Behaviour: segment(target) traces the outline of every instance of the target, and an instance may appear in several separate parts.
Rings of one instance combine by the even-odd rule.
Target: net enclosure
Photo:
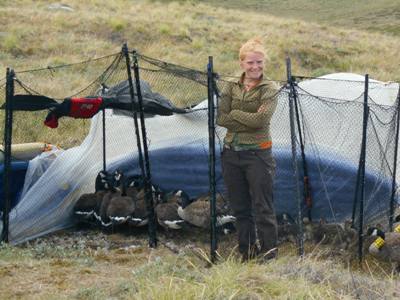
[[[83,141],[69,136],[76,146],[46,152],[29,161],[23,181],[8,191],[13,204],[9,209],[8,240],[14,245],[74,225],[73,207],[80,195],[94,191],[96,177],[100,170],[106,169],[111,172],[118,169],[129,175],[142,174],[140,153],[148,154],[147,171],[152,183],[165,191],[183,189],[193,198],[210,193],[210,125],[208,103],[209,79],[207,73],[164,62],[135,52],[129,52],[129,56],[137,63],[140,81],[136,73],[131,80],[128,71],[132,66],[124,54],[119,53],[75,64],[24,71],[16,71],[11,78],[13,86],[10,95],[10,80],[0,80],[2,108],[6,108],[6,99],[18,99],[5,110],[10,112],[5,118],[7,126],[2,132],[6,137],[9,130],[21,142],[30,142],[36,131],[44,132],[50,144],[68,127],[85,134]],[[364,76],[346,73],[338,73],[315,78],[295,77],[290,81],[274,81],[279,88],[275,92],[277,106],[271,121],[273,152],[277,165],[274,186],[274,203],[277,214],[308,215],[314,220],[323,218],[330,222],[341,222],[351,218],[355,226],[367,227],[378,222],[389,228],[391,218],[398,204],[396,167],[397,161],[399,84],[369,80],[367,88]],[[220,155],[225,128],[215,126],[215,192],[227,195],[221,173]],[[213,73],[213,103],[217,109],[220,95],[227,84],[237,84],[238,77]],[[138,122],[139,105],[139,88],[143,96],[144,122]],[[59,124],[51,129],[43,124],[55,115]],[[81,114],[88,104],[93,105],[96,98],[97,104],[88,114]],[[139,87],[133,83],[136,79],[140,82]],[[9,175],[13,173],[12,162]],[[294,108],[291,114],[291,100]],[[359,171],[365,165],[365,172]]]

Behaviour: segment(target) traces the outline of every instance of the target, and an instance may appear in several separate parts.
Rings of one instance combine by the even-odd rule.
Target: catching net
[[[320,78],[304,78],[295,84],[298,119],[295,133],[291,132],[289,108],[289,90],[286,82],[274,81],[280,88],[276,90],[277,106],[271,121],[273,151],[277,164],[274,188],[274,200],[277,213],[297,214],[297,200],[296,185],[304,185],[304,166],[307,165],[309,189],[312,200],[311,215],[313,219],[323,218],[332,222],[341,222],[348,218],[359,216],[359,206],[356,201],[357,179],[363,129],[364,77],[351,74],[336,74]],[[100,111],[89,121],[84,119],[62,118],[57,129],[49,129],[42,125],[49,110],[29,112],[14,111],[14,127],[13,142],[23,143],[42,140],[55,145],[62,139],[62,149],[41,155],[30,161],[25,183],[16,205],[10,212],[9,238],[11,243],[16,244],[73,225],[73,206],[81,194],[94,191],[95,177],[103,167],[104,154],[106,159],[106,169],[110,171],[119,169],[128,175],[140,174],[134,121],[129,110],[124,114],[106,107],[104,117]],[[151,114],[145,118],[152,182],[167,192],[182,188],[193,198],[209,193],[209,150],[207,92],[207,73],[163,62],[134,52],[139,61],[140,79],[150,87],[149,98],[156,93],[181,112],[163,116]],[[393,189],[392,183],[395,161],[398,100],[398,84],[371,81],[368,90],[369,107],[370,111],[367,124],[364,222],[366,226],[379,221],[387,226]],[[127,80],[126,63],[122,54],[118,53],[94,60],[74,64],[15,73],[15,94],[44,95],[59,102],[68,97],[81,97],[107,95],[106,88],[111,90]],[[216,126],[216,191],[226,194],[221,174],[220,155],[225,128]],[[219,92],[223,91],[225,85],[239,79],[220,75],[216,81]],[[292,156],[291,136],[296,135],[296,157]],[[293,159],[297,165],[299,177],[295,178],[293,174]],[[3,96],[5,92],[5,81],[1,80],[0,87]],[[303,202],[303,214],[310,208]],[[129,89],[123,89],[123,95],[127,95]],[[103,150],[103,138],[105,138],[105,154]],[[220,97],[214,97],[217,105]],[[71,128],[77,135],[71,136]]]

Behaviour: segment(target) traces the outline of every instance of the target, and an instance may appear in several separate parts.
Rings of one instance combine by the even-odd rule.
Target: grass
[[[150,250],[147,246],[145,233],[129,234],[105,234],[91,230],[70,230],[55,234],[15,247],[0,245],[0,298],[5,299],[17,298],[24,299],[107,299],[111,298],[124,299],[307,299],[311,298],[324,299],[373,299],[383,297],[389,298],[398,296],[400,292],[396,283],[396,277],[381,270],[369,259],[370,269],[347,266],[339,257],[332,256],[328,248],[320,248],[308,244],[307,255],[302,259],[296,257],[294,245],[288,244],[280,246],[280,258],[267,264],[259,264],[252,262],[244,264],[239,261],[234,247],[235,239],[232,235],[221,237],[219,263],[210,267],[208,256],[207,234],[203,232],[183,231],[168,238],[161,232],[159,236],[161,241],[158,248]]]
[[[29,5],[22,5],[20,1],[4,6],[3,30],[6,34],[0,47],[8,53],[8,60],[2,61],[3,66],[10,65],[17,69],[25,69],[34,66],[47,66],[46,61],[54,56],[63,57],[71,62],[93,57],[97,54],[108,54],[110,50],[119,51],[122,41],[128,41],[131,46],[154,57],[204,70],[208,55],[215,55],[218,70],[227,72],[237,70],[231,58],[236,58],[237,49],[244,40],[255,35],[265,35],[272,62],[281,64],[288,49],[294,50],[303,45],[305,51],[316,48],[336,53],[339,60],[349,56],[355,57],[370,50],[368,46],[373,47],[376,36],[380,39],[379,49],[393,46],[396,39],[374,34],[325,26],[266,15],[262,9],[262,5],[267,6],[268,2],[252,1],[245,12],[235,0],[225,4],[225,8],[216,8],[200,3],[183,1],[177,2],[163,1],[167,3],[139,1],[134,4],[120,0],[109,4],[96,1],[89,5],[76,1],[70,1],[70,5],[75,9],[74,13],[59,11],[49,11],[43,1],[33,2]],[[326,6],[323,14],[309,13],[324,18],[325,14],[336,12],[338,8],[348,9],[348,5]],[[284,68],[278,69],[272,67],[271,72],[274,78],[284,79]],[[305,64],[303,68],[297,71],[306,75],[313,71],[313,66]],[[258,13],[251,11],[252,3],[257,3]],[[305,5],[292,3],[295,11]],[[382,79],[393,79],[394,71],[385,78],[376,74]],[[20,18],[20,23],[9,22],[14,18]],[[118,18],[109,16],[109,11],[113,11]],[[248,19],[253,19],[256,26],[248,23]],[[226,63],[220,63],[227,54]],[[31,16],[28,25],[28,20],[22,16]],[[281,2],[273,1],[276,6]],[[32,57],[38,58],[32,63]],[[351,63],[357,66],[357,61]],[[339,66],[333,64],[331,68]],[[156,19],[158,24],[153,24]]]
[[[285,58],[288,54],[292,59],[292,68],[294,75],[317,76],[334,72],[352,72],[369,75],[375,79],[396,81],[400,80],[397,70],[397,50],[400,46],[399,37],[391,35],[393,30],[372,30],[366,26],[356,26],[344,22],[349,15],[363,19],[371,15],[384,16],[384,21],[377,18],[372,20],[379,28],[396,28],[398,19],[387,19],[385,11],[396,11],[395,1],[368,1],[365,5],[351,1],[249,1],[244,8],[238,1],[171,1],[132,1],[117,0],[110,2],[98,0],[89,2],[72,0],[67,3],[75,11],[49,10],[47,1],[3,1],[1,5],[0,70],[9,66],[19,71],[82,61],[121,51],[122,42],[128,42],[129,47],[154,58],[205,71],[209,55],[214,57],[215,70],[221,74],[233,75],[238,71],[237,51],[242,42],[253,36],[263,36],[270,59],[266,69],[272,79],[285,80]],[[30,117],[23,116],[14,129],[14,143],[37,141],[44,141],[66,147],[70,147],[80,143],[86,134],[87,122],[62,120],[66,125],[53,134],[48,130],[33,130],[32,123],[37,123],[37,127],[43,128],[42,119],[35,118],[31,121],[25,120]],[[55,94],[60,100],[91,82],[79,77],[84,73],[74,69],[65,69],[61,77],[53,76],[49,81],[49,74],[42,73],[28,79],[28,83],[41,84],[41,92],[46,95]],[[104,69],[104,64],[85,71],[91,77],[98,76]],[[170,88],[185,85],[175,78]],[[344,23],[339,27],[335,22]]]
[[[247,1],[245,6],[241,1],[231,0],[223,0],[221,1],[207,0],[203,2],[222,7],[268,14],[283,18],[288,18],[317,23],[331,27],[337,27],[350,28],[378,32],[400,36],[400,22],[398,17],[400,12],[400,7],[397,0],[355,0],[351,1],[341,0],[334,1],[324,0],[300,0],[296,1],[284,0],[266,0],[262,1],[254,0]]]

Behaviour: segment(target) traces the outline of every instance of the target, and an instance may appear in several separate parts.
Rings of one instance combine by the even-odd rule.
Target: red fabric
[[[97,97],[99,98],[71,98],[71,105],[70,109],[69,116],[76,118],[90,118],[96,114],[98,112],[103,100],[101,97]]]
[[[55,114],[51,113],[46,117],[46,120],[44,122],[45,125],[51,128],[57,128],[58,126],[58,118]]]

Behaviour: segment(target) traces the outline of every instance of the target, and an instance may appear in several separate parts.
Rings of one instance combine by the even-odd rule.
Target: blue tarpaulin
[[[358,166],[330,154],[326,153],[315,156],[310,155],[307,160],[313,203],[312,213],[313,219],[323,218],[329,221],[341,221],[351,217],[355,193],[357,170]],[[171,147],[150,151],[152,183],[167,191],[181,189],[185,191],[192,197],[196,197],[208,193],[209,189],[208,164],[208,149],[203,149],[197,146],[189,146]],[[274,201],[277,214],[285,212],[295,215],[297,210],[296,183],[294,177],[291,149],[279,147],[272,150],[277,164],[274,186]],[[391,178],[382,179],[372,172],[367,171],[365,179],[365,204],[379,210],[380,201],[370,202],[374,199],[388,198],[391,194]],[[113,163],[110,167],[111,170],[120,169],[128,175],[140,174],[137,159],[128,158]],[[216,168],[217,191],[226,194],[222,177],[219,151],[217,151]],[[303,196],[303,177],[299,176],[299,181],[301,201]],[[301,161],[298,159],[298,166],[299,174],[302,175]]]
[[[11,205],[10,209],[14,207],[18,202],[24,183],[25,176],[29,163],[26,161],[12,161],[11,164],[10,188],[11,192]],[[0,210],[2,211],[4,208],[4,183],[3,185],[4,177],[4,164],[0,164]]]

